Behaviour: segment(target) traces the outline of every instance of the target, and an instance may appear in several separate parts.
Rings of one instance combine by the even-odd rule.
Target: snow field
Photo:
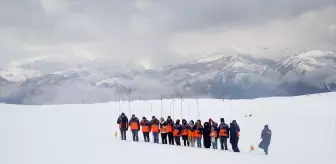
[[[227,123],[231,120],[236,119],[241,129],[241,135],[239,146],[242,153],[225,152],[218,150],[191,148],[143,143],[134,143],[130,141],[125,142],[115,138],[114,133],[118,131],[117,118],[120,112],[124,112],[129,118],[131,114],[136,114],[139,119],[145,115],[149,120],[152,116],[161,117],[161,100],[143,101],[132,101],[130,112],[128,102],[121,102],[119,112],[119,102],[100,104],[82,105],[34,106],[25,106],[0,104],[0,164],[7,164],[106,164],[120,163],[127,164],[138,164],[156,162],[164,164],[179,163],[236,163],[242,164],[246,163],[253,164],[313,164],[317,163],[330,164],[335,164],[336,131],[335,127],[336,113],[335,107],[336,93],[325,94],[295,97],[281,97],[250,100],[226,100],[200,99],[198,108],[196,101],[186,99],[182,102],[183,118],[196,120],[198,116],[197,108],[202,122],[211,118],[218,122],[220,117],[224,117]],[[256,147],[260,141],[260,133],[265,124],[269,125],[273,133],[269,156],[264,156],[262,151]],[[181,119],[181,100],[175,99],[174,104],[172,100],[162,100],[163,111],[162,115],[165,119],[169,114],[176,119]],[[255,146],[256,151],[248,152],[251,144]],[[131,140],[130,131],[126,139]],[[143,141],[142,132],[138,138]],[[253,117],[244,117],[250,113]]]

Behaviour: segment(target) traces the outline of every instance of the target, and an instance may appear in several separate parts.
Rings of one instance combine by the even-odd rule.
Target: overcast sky
[[[329,50],[336,49],[336,0],[330,0],[0,0],[0,64],[21,58],[54,55],[64,55],[103,56],[120,61],[134,60],[149,66],[158,66],[176,61],[182,58],[215,53],[249,53],[269,57],[277,58],[283,55],[312,49]]]

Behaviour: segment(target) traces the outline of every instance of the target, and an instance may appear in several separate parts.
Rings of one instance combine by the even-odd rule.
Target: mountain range
[[[123,65],[119,63],[96,58],[85,61],[81,58],[76,59],[77,63],[65,64],[60,59],[50,58],[38,58],[12,63],[0,71],[0,101],[16,104],[53,104],[76,103],[94,103],[119,100],[123,101],[134,100],[160,99],[161,95],[165,98],[208,98],[231,99],[246,99],[276,96],[291,96],[336,91],[336,51],[310,51],[282,58],[276,61],[244,54],[229,55],[225,54],[215,54],[187,61],[187,62],[168,66],[157,69],[146,69],[140,65],[130,62]]]

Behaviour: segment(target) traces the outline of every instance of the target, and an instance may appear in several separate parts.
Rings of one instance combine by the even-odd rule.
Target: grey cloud
[[[110,56],[118,60],[150,61],[151,65],[156,66],[182,58],[186,55],[172,47],[172,37],[186,33],[191,33],[191,35],[203,34],[206,30],[218,28],[218,33],[235,31],[236,28],[260,26],[275,21],[294,18],[304,13],[323,9],[325,7],[331,7],[336,5],[336,1],[332,0],[293,0],[239,0],[235,1],[221,0],[206,1],[202,0],[166,0],[162,1],[146,0],[100,0],[96,1],[88,0],[2,0],[0,7],[0,43],[0,50],[1,62],[4,63],[10,60],[25,57],[45,55],[67,55],[75,53],[87,53]],[[318,40],[327,44],[335,41],[335,37],[323,36],[327,34],[316,34],[315,38],[323,38]],[[188,47],[181,43],[183,49]]]

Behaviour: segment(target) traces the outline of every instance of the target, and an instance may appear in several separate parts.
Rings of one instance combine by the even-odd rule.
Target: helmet
[[[221,122],[225,122],[224,118],[221,118],[220,120]]]

